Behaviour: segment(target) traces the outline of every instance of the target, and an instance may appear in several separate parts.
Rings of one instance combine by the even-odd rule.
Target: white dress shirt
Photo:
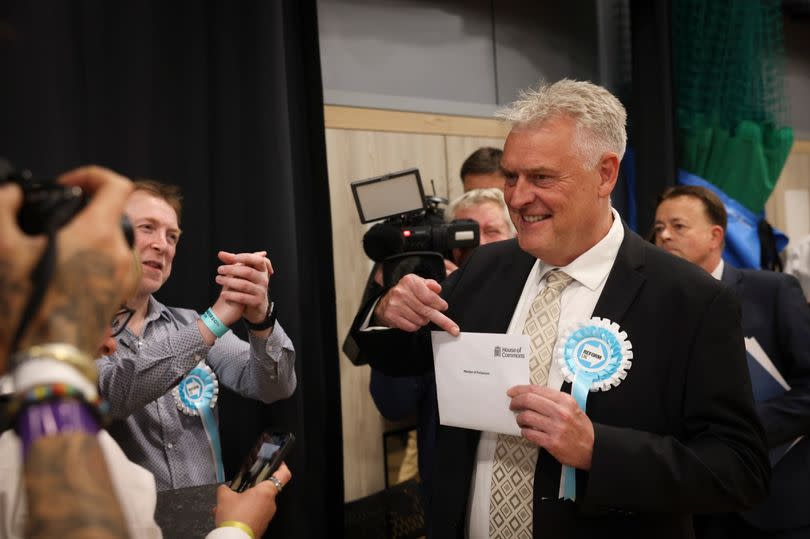
[[[716,267],[711,273],[712,276],[717,280],[721,280],[722,278],[724,267],[724,261],[721,259]]]
[[[604,238],[568,265],[559,269],[575,279],[562,292],[560,300],[561,312],[558,324],[558,337],[568,327],[590,318],[601,294],[624,237],[624,230],[618,213],[613,209],[613,224]],[[475,468],[473,472],[467,526],[469,539],[489,539],[489,517],[492,468],[498,433],[482,432],[478,447]],[[546,264],[538,259],[529,273],[506,334],[522,334],[528,312],[534,299],[545,286],[543,278],[548,271],[558,268]],[[547,387],[560,388],[564,379],[559,368],[552,364],[548,378]]]

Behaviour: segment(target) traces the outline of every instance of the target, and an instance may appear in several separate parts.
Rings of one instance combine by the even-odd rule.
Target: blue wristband
[[[208,329],[218,338],[222,336],[229,331],[229,328],[223,324],[210,307],[201,315],[201,319]]]

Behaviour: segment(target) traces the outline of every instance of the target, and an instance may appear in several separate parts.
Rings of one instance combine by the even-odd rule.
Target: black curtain
[[[654,220],[657,196],[667,187],[675,184],[677,173],[677,155],[675,137],[674,100],[671,51],[671,0],[630,0],[631,28],[632,82],[632,93],[630,103],[630,143],[635,151],[636,181],[637,231],[643,235],[649,231]]]
[[[279,319],[296,345],[298,385],[295,397],[268,407],[225,393],[221,396],[220,418],[227,469],[232,472],[261,429],[270,427],[294,432],[298,440],[289,463],[295,477],[279,500],[279,512],[267,536],[323,538],[342,528],[343,483],[340,403],[331,234],[315,0],[243,1],[93,1],[3,0],[0,4],[0,154],[40,176],[51,176],[86,162],[104,165],[133,177],[148,177],[180,185],[186,197],[181,225],[184,231],[171,278],[157,296],[164,303],[204,310],[219,293],[214,281],[217,250],[244,251],[267,249],[276,271],[270,291],[279,309]]]

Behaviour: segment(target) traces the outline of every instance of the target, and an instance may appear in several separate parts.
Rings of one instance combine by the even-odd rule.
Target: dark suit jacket
[[[438,425],[438,407],[434,374],[430,372],[417,376],[389,376],[372,367],[369,386],[372,398],[377,408],[384,417],[391,420],[401,420],[411,416],[416,416],[418,459],[420,481],[425,507],[429,509],[429,503],[432,485],[432,473],[435,456],[435,442]],[[426,511],[426,517],[431,516]]]
[[[798,282],[793,276],[768,271],[740,270],[725,264],[722,279],[736,294],[742,303],[742,330],[745,337],[755,337],[792,389],[779,397],[755,405],[765,429],[769,448],[777,447],[802,435],[810,435],[810,312]],[[810,498],[810,437],[806,437],[790,450],[773,469],[770,495],[763,504],[741,516],[751,524],[765,530],[785,529],[810,526],[810,513],[807,509],[807,502]]]
[[[577,504],[557,501],[560,465],[542,449],[534,481],[534,537],[564,537],[589,538],[599,535],[631,537],[693,537],[692,512],[736,511],[760,501],[766,492],[770,470],[765,449],[764,435],[754,410],[739,320],[739,304],[731,292],[703,271],[652,246],[625,228],[625,238],[593,314],[616,322],[627,332],[634,354],[632,367],[623,383],[610,391],[589,394],[586,412],[594,424],[595,438],[591,471],[577,471]],[[446,280],[441,294],[449,303],[448,315],[466,332],[505,332],[535,258],[520,250],[515,239],[478,247],[465,265]],[[441,426],[438,435],[432,512],[434,537],[463,537],[472,475],[480,431]],[[367,354],[374,366],[391,374],[413,374],[433,367],[429,331],[408,334],[398,330],[362,332],[356,331],[364,316],[359,312],[353,330],[362,354]]]

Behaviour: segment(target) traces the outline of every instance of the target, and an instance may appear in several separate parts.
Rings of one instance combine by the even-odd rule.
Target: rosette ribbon
[[[599,317],[594,317],[588,320],[577,324],[564,333],[562,338],[558,340],[556,356],[565,380],[572,384],[572,395],[581,409],[585,412],[588,393],[592,391],[606,391],[620,384],[627,375],[627,371],[632,365],[632,346],[625,332],[620,330],[618,324]],[[563,498],[572,500],[576,499],[576,470],[572,467],[565,465],[562,470]]]
[[[224,482],[224,468],[221,453],[221,446],[217,423],[214,413],[214,409],[218,396],[218,381],[216,375],[205,362],[203,360],[189,372],[173,390],[173,395],[179,410],[189,416],[200,416],[211,449],[218,483]]]

